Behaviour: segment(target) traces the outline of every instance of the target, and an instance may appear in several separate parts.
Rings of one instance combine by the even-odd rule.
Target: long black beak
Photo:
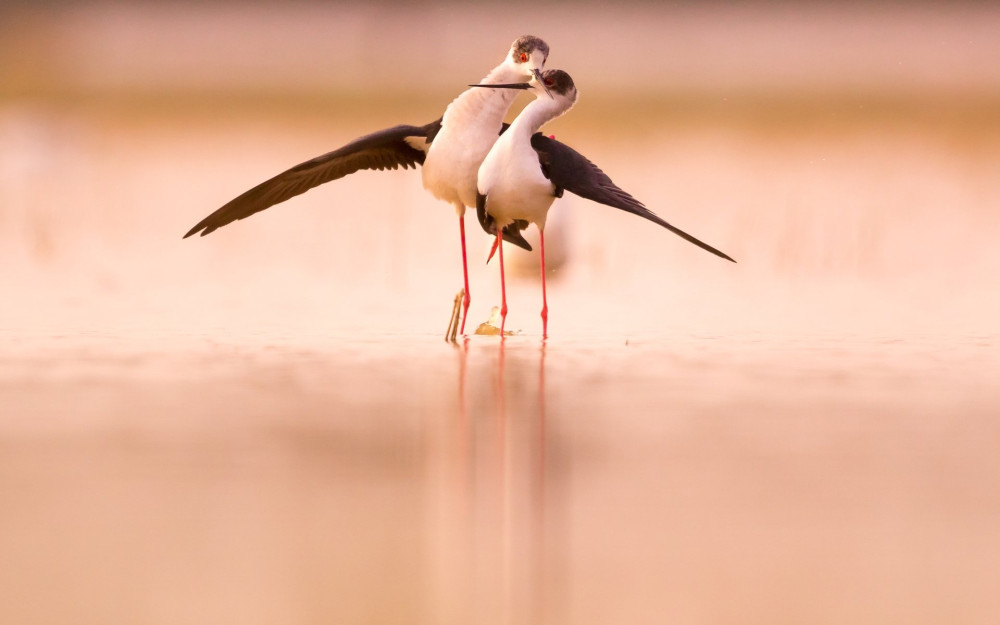
[[[523,83],[489,84],[476,84],[468,85],[471,87],[498,88],[526,90],[534,87],[533,82],[525,82]],[[544,82],[540,70],[536,69],[533,72],[535,83],[541,87],[550,98],[554,97]]]
[[[472,84],[467,86],[472,87],[495,88],[515,89],[526,90],[532,88],[532,84],[528,82],[523,83],[494,84]]]

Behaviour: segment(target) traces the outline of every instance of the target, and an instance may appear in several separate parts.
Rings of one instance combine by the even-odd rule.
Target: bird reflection
[[[450,606],[447,622],[542,623],[544,608],[546,490],[545,485],[546,440],[545,343],[529,345],[513,340],[481,340],[468,338],[455,345],[458,368],[457,393],[458,404],[451,457],[458,459],[452,466],[449,497],[453,523],[446,547],[451,552],[446,561],[458,569],[452,570],[441,602]]]

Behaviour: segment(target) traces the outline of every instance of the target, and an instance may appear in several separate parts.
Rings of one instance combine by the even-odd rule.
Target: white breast
[[[422,171],[423,186],[436,197],[447,202],[465,207],[475,206],[475,192],[476,178],[479,167],[495,141],[501,127],[500,121],[493,125],[458,122],[453,118],[444,125],[430,146]]]
[[[554,200],[554,186],[542,173],[537,154],[527,141],[517,140],[509,130],[496,144],[484,161],[479,173],[478,184],[479,191],[487,196],[486,210],[501,227],[517,219],[527,220],[543,230],[547,213]]]
[[[497,139],[506,113],[519,92],[513,90],[472,88],[459,95],[448,107],[443,117],[442,127],[431,144],[422,171],[423,186],[437,198],[452,203],[462,215],[466,207],[475,207],[477,177],[479,167]],[[483,82],[514,82],[498,68],[485,78]]]

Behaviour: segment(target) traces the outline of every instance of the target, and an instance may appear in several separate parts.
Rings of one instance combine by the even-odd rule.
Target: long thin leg
[[[546,286],[545,253],[544,236],[544,230],[539,230],[540,240],[541,281],[542,286],[543,306],[541,312],[541,317],[543,321],[543,339],[547,337],[548,305],[547,307]]]
[[[504,337],[504,331],[505,321],[508,309],[506,300],[505,287],[504,266],[502,240],[502,229],[498,228],[497,235],[497,241],[499,257],[501,284],[502,295],[501,318],[501,337]]]
[[[464,335],[464,331],[467,314],[471,300],[469,288],[466,247],[466,242],[464,222],[464,215],[459,217],[461,240],[463,268],[464,288],[464,295],[462,304],[463,308],[460,333]]]

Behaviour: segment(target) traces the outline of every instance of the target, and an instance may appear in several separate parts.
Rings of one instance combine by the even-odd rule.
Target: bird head
[[[468,86],[486,88],[531,90],[536,91],[536,97],[541,97],[543,93],[557,102],[557,106],[563,111],[567,110],[575,104],[578,96],[578,92],[572,79],[567,72],[557,69],[552,69],[540,72],[528,82],[500,84],[477,84]]]
[[[543,92],[553,99],[569,108],[575,103],[578,97],[578,91],[572,79],[568,73],[560,69],[550,69],[540,73],[536,80],[529,82],[529,88],[536,91],[536,97],[542,97]]]
[[[539,79],[540,73],[546,63],[549,52],[549,47],[547,43],[538,37],[530,35],[520,37],[512,43],[510,50],[505,60],[513,69],[523,75],[525,79]]]

